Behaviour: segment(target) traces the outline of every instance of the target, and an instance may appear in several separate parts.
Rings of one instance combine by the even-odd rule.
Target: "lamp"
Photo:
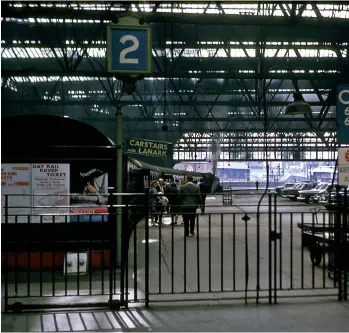
[[[293,94],[294,100],[295,101],[288,105],[287,106],[285,111],[285,115],[292,115],[309,114],[312,112],[311,107],[309,104],[303,101],[302,94],[298,91]]]

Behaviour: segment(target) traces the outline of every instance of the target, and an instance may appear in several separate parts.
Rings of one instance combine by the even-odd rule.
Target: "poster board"
[[[70,164],[71,193],[70,200],[70,222],[106,222],[108,219],[108,185],[109,181],[108,164],[104,163],[101,161],[77,161]]]
[[[31,212],[31,201],[30,170],[30,164],[1,164],[1,223],[28,223],[28,218],[30,218]],[[5,209],[5,195],[7,195],[7,200],[8,208],[6,213]],[[5,214],[9,214],[8,215],[5,222]],[[15,217],[17,214],[17,220]]]
[[[36,223],[53,222],[57,223],[62,222],[64,223],[67,219],[66,215],[69,214],[70,172],[70,164],[46,164],[43,163],[39,164],[31,164],[31,179],[33,215],[32,222]]]
[[[349,147],[345,148],[338,148],[338,185],[345,186],[349,186]]]
[[[4,194],[8,194],[8,203],[7,214],[12,216],[7,216],[7,222],[13,223],[17,222],[30,223],[52,223],[81,222],[108,222],[108,164],[83,161],[70,164],[49,164],[45,163],[27,164],[2,164],[2,198],[1,202],[2,208],[2,222],[4,222],[5,210]]]
[[[30,223],[53,222],[53,215],[62,215],[54,217],[54,222],[64,222],[68,219],[64,215],[69,213],[70,173],[70,164],[21,164],[23,163],[14,164],[6,163],[1,165],[2,180],[1,187],[2,194],[1,199],[2,218],[0,222],[5,223],[5,217],[8,223]],[[5,195],[7,195],[8,204],[7,209],[5,207]],[[41,219],[39,215],[44,215]]]

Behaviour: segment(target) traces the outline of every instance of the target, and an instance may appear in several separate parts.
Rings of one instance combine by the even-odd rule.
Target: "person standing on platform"
[[[153,181],[149,190],[149,211],[151,219],[151,225],[153,226],[157,224],[158,220],[159,213],[162,208],[161,200],[158,195],[158,191],[156,189],[157,185],[157,181]]]
[[[158,192],[160,200],[161,200],[162,208],[162,210],[160,210],[161,213],[168,212],[169,208],[169,199],[165,196],[164,196],[162,192]]]
[[[166,185],[164,181],[164,179],[160,178],[156,187],[156,189],[158,193],[161,192],[161,194],[166,196],[169,191],[169,189]],[[161,210],[159,212],[158,219],[160,225],[162,223],[163,213],[165,211]],[[162,202],[162,200],[159,196],[160,202]]]
[[[181,205],[181,211],[184,223],[185,231],[185,236],[194,235],[196,214],[196,209],[201,206],[201,197],[199,188],[193,183],[193,178],[190,174],[187,178],[187,183],[181,187],[179,192]]]
[[[175,182],[172,182],[170,185],[170,191],[168,195],[170,209],[171,219],[171,223],[175,225],[177,225],[178,218],[180,210],[180,203],[179,190]]]
[[[202,213],[205,213],[205,207],[206,197],[208,193],[208,186],[202,182],[201,182],[199,186],[200,191],[201,195],[201,205],[202,203],[201,209]]]
[[[167,186],[162,178],[161,177],[158,181],[158,184],[156,188],[158,192],[161,192],[166,195],[168,191],[168,186]]]

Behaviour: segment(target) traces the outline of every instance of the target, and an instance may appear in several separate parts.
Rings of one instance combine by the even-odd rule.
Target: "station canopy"
[[[168,141],[174,144],[174,158],[178,160],[210,160],[215,157],[221,160],[264,160],[266,145],[269,158],[277,160],[334,160],[336,152],[336,89],[339,84],[348,83],[349,73],[348,49],[349,35],[349,6],[344,2],[295,3],[265,2],[137,2],[37,2],[2,2],[2,116],[26,114],[47,114],[73,118],[91,124],[115,141],[115,113],[117,104],[122,106],[125,136]],[[106,26],[125,13],[136,15],[152,27],[152,75],[137,82],[135,91],[132,95],[123,94],[120,78],[106,71]],[[293,94],[297,89],[311,108],[311,115],[285,116],[285,107],[293,101]]]

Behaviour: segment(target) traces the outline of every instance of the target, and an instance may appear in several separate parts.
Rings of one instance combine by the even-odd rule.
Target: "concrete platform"
[[[75,332],[90,331],[123,332],[135,331],[142,332],[150,331],[209,332],[233,332],[237,331],[256,332],[270,331],[275,332],[349,332],[349,308],[348,303],[341,303],[326,299],[315,299],[311,301],[297,301],[296,303],[292,300],[275,305],[258,305],[253,304],[246,306],[233,304],[225,305],[213,304],[188,305],[153,307],[149,309],[137,309],[116,312],[108,311],[91,311],[27,314],[16,315],[10,314],[2,315],[1,332]]]

